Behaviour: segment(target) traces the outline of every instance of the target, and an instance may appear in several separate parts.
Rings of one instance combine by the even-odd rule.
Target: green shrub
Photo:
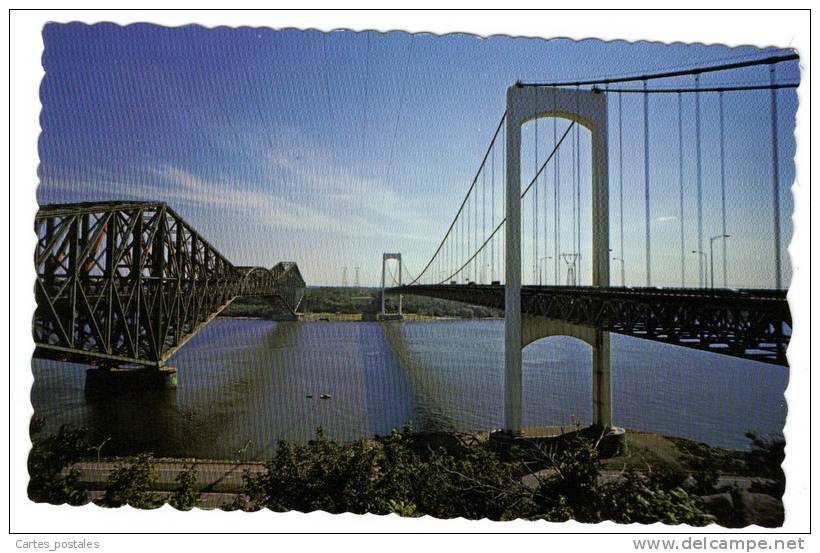
[[[95,503],[107,507],[119,507],[125,505],[129,505],[135,508],[146,509],[157,508],[165,503],[166,498],[151,493],[152,486],[156,483],[157,477],[154,467],[154,457],[149,454],[142,454],[137,456],[132,463],[118,463],[109,475],[109,484],[102,497]]]
[[[179,510],[188,511],[195,507],[200,498],[200,494],[196,491],[197,473],[192,464],[191,466],[184,470],[177,476],[176,481],[178,485],[177,489],[169,496],[168,503],[173,507]]]
[[[71,466],[91,452],[85,438],[85,430],[63,425],[56,434],[46,437],[41,436],[44,425],[43,419],[33,419],[31,424],[32,446],[28,459],[28,467],[30,478],[28,488],[28,495],[33,501],[60,504],[82,505],[88,502],[88,493],[79,483],[79,471]]]
[[[435,445],[433,437],[415,434],[406,429],[383,438],[340,445],[325,438],[320,429],[316,439],[305,445],[280,444],[265,473],[260,475],[245,474],[245,499],[235,503],[232,508],[313,511],[394,514],[405,516],[429,515],[439,518],[464,517],[470,519],[512,520],[520,518],[564,521],[571,518],[586,522],[608,521],[704,525],[711,520],[701,508],[700,500],[679,487],[679,475],[647,477],[630,470],[613,482],[601,483],[599,461],[594,442],[578,435],[515,458],[502,457],[487,444],[454,439]],[[533,467],[547,469],[536,475],[537,485],[528,487],[522,481],[523,476],[532,473]]]

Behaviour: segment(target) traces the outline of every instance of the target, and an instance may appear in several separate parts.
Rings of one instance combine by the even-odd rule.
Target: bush
[[[104,494],[96,503],[106,507],[119,507],[125,505],[129,505],[135,508],[146,509],[157,508],[165,503],[166,498],[157,496],[151,492],[151,488],[156,483],[157,477],[154,467],[154,460],[151,454],[140,454],[131,464],[118,463],[109,475],[109,485]]]
[[[29,497],[34,501],[55,504],[81,505],[88,502],[88,493],[79,483],[79,471],[71,466],[91,452],[85,440],[85,430],[76,429],[64,424],[56,434],[46,437],[40,436],[45,422],[41,419],[33,419],[31,424],[32,446],[28,460],[28,467],[30,478],[28,488]]]
[[[702,502],[698,496],[692,495],[680,486],[669,489],[661,487],[661,481],[647,478],[633,470],[626,473],[622,479],[599,487],[599,492],[602,498],[600,515],[599,519],[610,520],[620,523],[638,523],[647,524],[660,521],[665,524],[688,524],[694,526],[703,526],[713,522],[713,518],[704,511]]]
[[[458,435],[415,435],[410,427],[385,437],[342,445],[326,438],[320,428],[315,439],[301,446],[281,441],[264,474],[244,473],[244,492],[229,509],[288,511],[292,510],[386,514],[502,520],[523,519],[602,521],[704,525],[713,520],[703,510],[700,499],[683,489],[683,475],[670,471],[654,471],[646,476],[632,469],[604,483],[595,441],[577,432],[547,445],[522,451],[515,447],[499,453],[490,444]],[[29,495],[36,501],[78,504],[88,502],[87,493],[77,483],[77,472],[67,468],[90,452],[80,431],[64,427],[54,436],[35,440],[29,460],[30,480]],[[157,479],[153,456],[145,453],[128,462],[118,463],[109,475],[109,485],[97,504],[110,507],[129,506],[147,509],[159,507],[167,501],[178,510],[195,508],[200,496],[196,491],[197,473],[190,465],[177,478],[177,488],[171,495],[153,492]],[[772,469],[779,458],[778,446],[762,441],[747,456],[750,465]],[[524,482],[524,477],[535,478],[535,484]],[[33,435],[41,431],[33,426]]]
[[[173,507],[179,510],[188,511],[195,507],[199,500],[200,496],[195,487],[197,480],[197,472],[192,465],[177,475],[176,481],[179,487],[168,497],[168,503]]]
[[[458,439],[433,447],[433,437],[414,434],[407,429],[384,438],[341,445],[325,438],[320,428],[316,439],[305,445],[280,444],[265,473],[260,475],[245,474],[245,500],[236,503],[231,508],[313,511],[394,514],[402,516],[430,515],[439,518],[462,517],[472,519],[512,520],[520,518],[564,521],[572,518],[586,522],[608,521],[704,525],[712,520],[702,509],[700,501],[679,486],[677,476],[647,477],[630,470],[614,482],[600,483],[600,465],[594,442],[580,436],[571,437],[548,448],[537,449],[516,459],[503,459],[486,444]],[[525,486],[521,477],[532,473],[532,466],[546,467],[547,471],[537,475],[537,486]]]

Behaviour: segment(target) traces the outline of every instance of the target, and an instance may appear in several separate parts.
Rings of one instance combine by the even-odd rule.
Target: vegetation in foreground
[[[389,436],[342,445],[326,438],[319,429],[316,439],[303,445],[281,442],[262,473],[245,472],[244,487],[227,508],[249,510],[346,512],[477,519],[507,520],[518,519],[595,522],[603,521],[703,525],[715,521],[715,503],[709,499],[720,495],[718,464],[730,462],[735,473],[763,478],[771,496],[782,495],[783,442],[769,442],[752,435],[752,449],[723,459],[692,447],[690,464],[701,468],[688,474],[668,464],[632,463],[629,455],[601,462],[594,437],[580,431],[552,441],[499,448],[498,444],[472,436],[416,434],[409,428]],[[33,501],[77,505],[88,503],[91,497],[80,481],[74,463],[91,455],[82,432],[65,426],[54,436],[40,437],[37,428],[29,461],[29,495]],[[190,467],[179,474],[173,492],[157,492],[153,456],[142,455],[117,463],[109,475],[108,487],[93,500],[99,505],[113,507],[128,505],[139,508],[153,508],[169,503],[177,509],[189,510],[201,501],[196,472]],[[769,516],[766,521],[734,519],[732,514],[717,512],[720,524],[741,526],[752,522],[775,527],[783,522]]]

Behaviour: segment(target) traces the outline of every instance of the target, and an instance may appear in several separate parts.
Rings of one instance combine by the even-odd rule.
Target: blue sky
[[[439,243],[473,177],[504,108],[506,88],[515,81],[546,81],[634,73],[760,57],[772,51],[716,46],[532,39],[462,35],[425,35],[229,28],[48,24],[44,31],[39,203],[119,199],[165,200],[236,264],[270,266],[281,260],[297,260],[309,284],[339,284],[343,266],[360,268],[363,285],[378,282],[382,251],[401,251],[409,270],[418,272]],[[771,175],[768,91],[725,95],[730,286],[772,286]],[[657,95],[650,103],[653,267],[653,284],[680,284],[677,167],[677,98]],[[624,223],[627,284],[642,285],[644,280],[642,105],[641,95],[624,95]],[[720,233],[717,151],[717,95],[702,98],[704,169],[704,237]],[[790,274],[785,248],[791,233],[795,92],[779,91],[781,197],[785,282]],[[687,212],[694,213],[693,98],[684,97]],[[618,247],[617,144],[610,138],[611,233],[613,248]],[[767,68],[755,68],[728,75],[703,75],[702,84],[766,83]],[[582,256],[589,248],[588,165],[582,165]],[[778,67],[781,82],[800,79],[796,62]],[[687,252],[696,246],[695,219],[686,218]],[[687,285],[697,285],[696,255],[687,259]],[[524,128],[525,177],[535,163]],[[525,280],[534,255],[530,244],[525,244]],[[581,132],[581,160],[589,159],[588,137]],[[610,123],[613,130],[618,107],[610,100]],[[682,79],[659,83],[658,87],[693,83]],[[588,266],[582,265],[582,282],[589,281]],[[551,124],[539,127],[552,140]],[[554,184],[545,179],[541,194]]]

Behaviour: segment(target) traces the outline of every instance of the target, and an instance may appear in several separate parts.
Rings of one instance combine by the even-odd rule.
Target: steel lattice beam
[[[645,339],[787,366],[786,354],[792,323],[785,290],[738,290],[576,287],[546,286],[524,286],[522,290],[522,312],[529,314]],[[425,296],[502,309],[504,305],[504,287],[499,285],[421,285],[392,288],[387,293]]]
[[[135,364],[159,367],[236,297],[249,295],[278,297],[294,313],[298,306],[306,286],[295,263],[280,263],[270,270],[258,267],[235,267],[165,203],[131,202],[99,203],[49,205],[41,208],[35,218],[35,230],[38,240],[34,258],[37,277],[35,292],[37,305],[33,322],[33,334],[36,345],[35,356],[95,364]]]

